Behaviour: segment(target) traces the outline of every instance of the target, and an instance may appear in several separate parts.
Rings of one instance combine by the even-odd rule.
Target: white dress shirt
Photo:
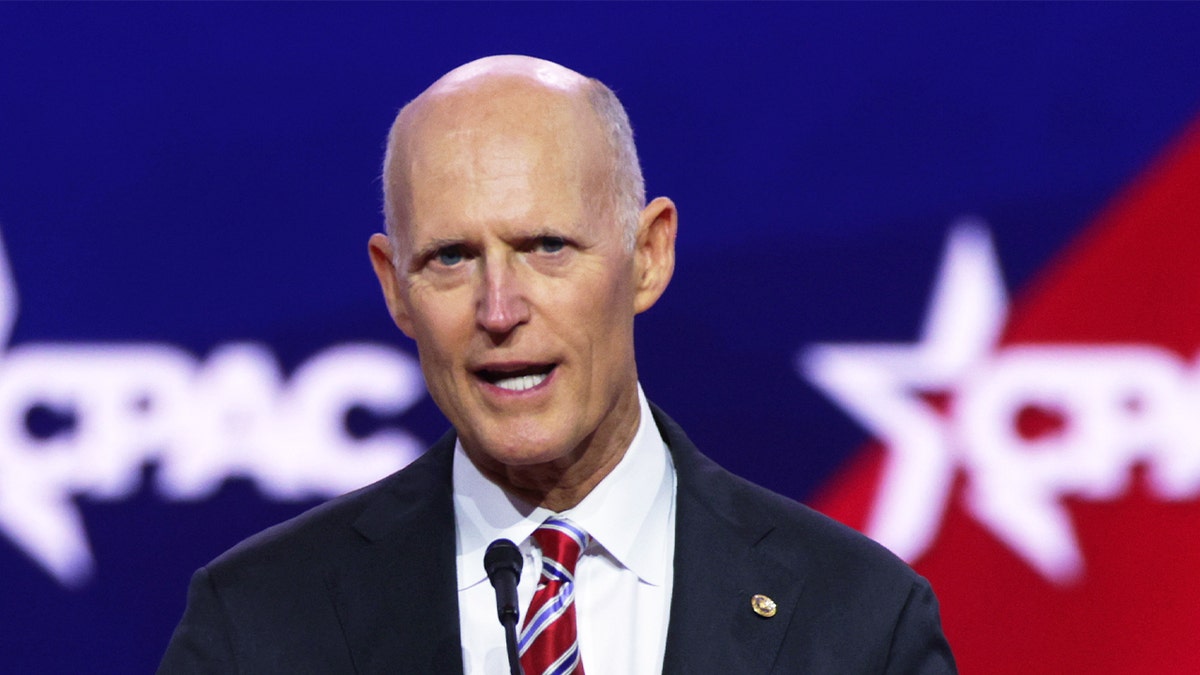
[[[676,479],[673,464],[639,384],[640,421],[637,433],[621,461],[577,506],[561,514],[527,504],[485,478],[467,456],[460,442],[456,444],[453,466],[453,492],[456,523],[458,595],[465,675],[507,675],[509,671],[503,629],[497,617],[494,591],[484,572],[483,559],[487,546],[498,537],[516,541],[525,559],[518,590],[523,624],[541,570],[541,554],[530,535],[549,516],[562,514],[593,537],[576,568],[576,609],[580,652],[587,675],[661,673],[672,592]]]

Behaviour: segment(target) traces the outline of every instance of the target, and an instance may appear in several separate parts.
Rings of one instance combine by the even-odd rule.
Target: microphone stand
[[[506,638],[506,644],[509,663],[510,675],[525,675],[519,661],[517,638],[517,630],[516,626],[518,617],[516,612],[502,618],[501,621],[504,626]]]
[[[499,539],[489,544],[484,557],[484,565],[489,579],[495,590],[497,601],[498,618],[504,628],[510,671],[510,675],[524,675],[519,660],[517,640],[517,625],[519,617],[517,585],[523,563],[523,558],[515,544],[507,539]]]

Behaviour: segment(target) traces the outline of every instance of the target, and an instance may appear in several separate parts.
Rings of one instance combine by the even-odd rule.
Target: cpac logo
[[[1129,487],[1134,464],[1146,466],[1150,492],[1165,500],[1193,499],[1200,493],[1200,368],[1157,346],[1146,344],[1090,346],[997,345],[1007,314],[1007,299],[990,238],[982,222],[964,221],[952,229],[920,340],[914,344],[816,345],[802,351],[797,360],[798,370],[884,443],[887,454],[880,488],[865,529],[868,534],[911,562],[927,550],[936,536],[957,469],[968,474],[965,509],[1001,541],[1051,582],[1066,585],[1080,578],[1085,565],[1063,497],[1091,500],[1115,500]],[[945,406],[935,403],[937,395],[949,401]]]
[[[167,499],[196,500],[212,495],[228,477],[250,478],[265,497],[283,500],[330,496],[364,485],[403,466],[420,453],[421,443],[407,432],[391,429],[358,439],[346,429],[345,418],[354,406],[387,416],[407,410],[424,395],[423,379],[414,358],[399,350],[378,345],[352,344],[332,347],[310,357],[285,381],[272,354],[264,345],[252,343],[222,344],[202,362],[183,349],[167,344],[112,344],[30,343],[0,353],[0,531],[65,586],[80,586],[95,567],[83,523],[72,497],[85,495],[100,500],[118,500],[140,489],[143,465],[156,464],[155,487]],[[17,313],[16,288],[0,241],[0,346],[7,345]]]

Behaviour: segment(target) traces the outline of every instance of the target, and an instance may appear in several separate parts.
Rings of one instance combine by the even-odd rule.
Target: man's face
[[[413,126],[404,152],[407,195],[401,232],[393,314],[401,328],[416,341],[425,378],[432,397],[456,428],[472,459],[488,468],[574,463],[591,448],[625,447],[635,431],[638,418],[633,342],[635,279],[633,254],[625,248],[622,227],[601,205],[607,152],[595,123],[580,125],[578,112],[558,101],[531,106],[528,101],[482,113],[468,105],[445,106]]]

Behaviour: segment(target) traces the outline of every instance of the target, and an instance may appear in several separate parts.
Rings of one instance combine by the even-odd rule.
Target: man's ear
[[[675,244],[678,216],[674,203],[666,197],[658,197],[648,204],[640,215],[634,254],[636,279],[635,310],[638,314],[653,306],[665,290],[673,274],[675,258]]]
[[[376,233],[370,237],[368,246],[371,262],[381,287],[389,312],[397,326],[409,337],[413,337],[411,318],[401,296],[399,274],[394,263],[394,248],[391,240],[386,234]]]

